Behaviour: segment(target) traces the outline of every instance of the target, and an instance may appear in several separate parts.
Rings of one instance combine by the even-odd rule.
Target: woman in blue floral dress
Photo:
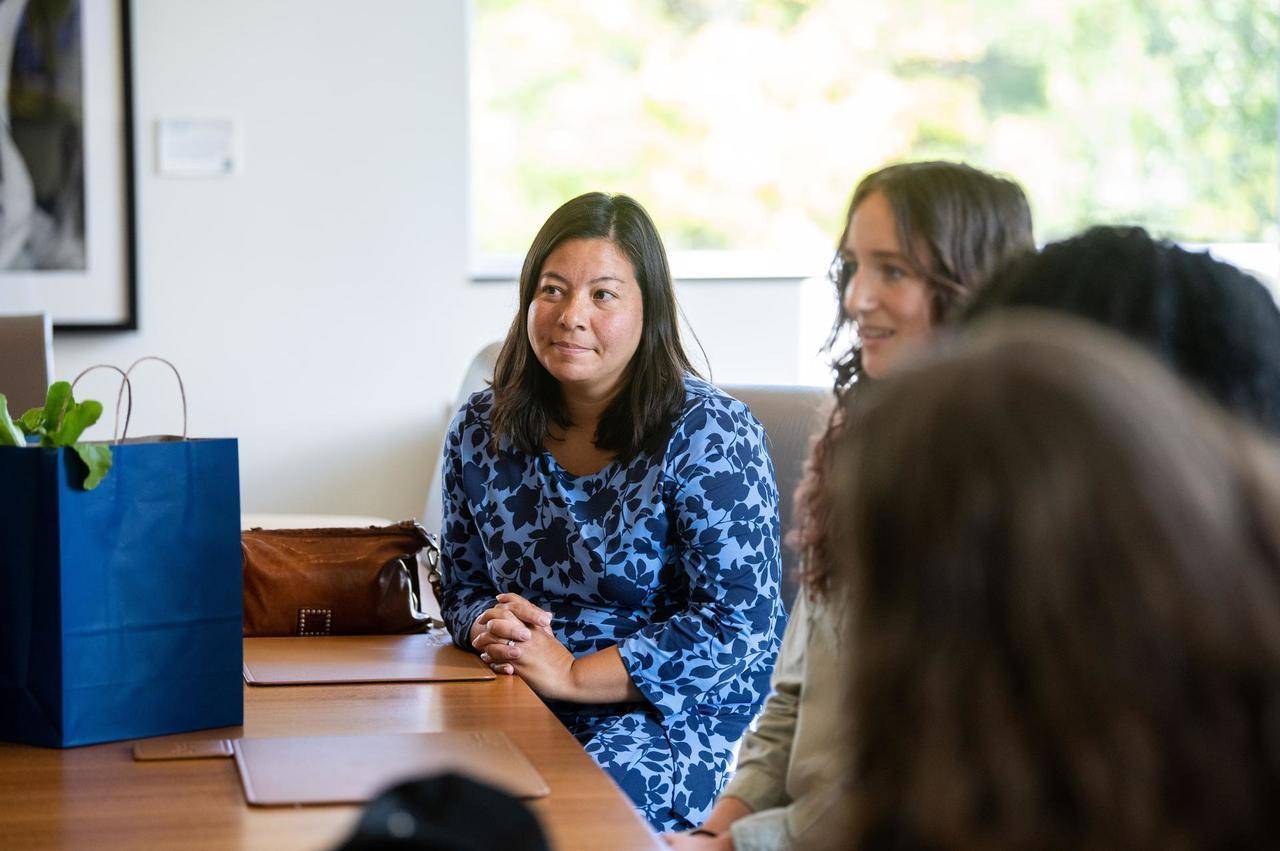
[[[520,305],[495,368],[493,387],[472,396],[450,425],[444,454],[443,615],[458,645],[476,649],[497,672],[523,677],[659,830],[687,829],[702,822],[723,785],[733,747],[764,702],[781,632],[778,498],[763,429],[744,405],[697,378],[680,344],[674,293],[664,248],[648,215],[631,198],[593,193],[572,200],[555,212],[535,237],[520,278]]]

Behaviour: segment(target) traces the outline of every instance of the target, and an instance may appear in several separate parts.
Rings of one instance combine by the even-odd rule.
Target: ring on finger
[[[514,646],[516,642],[515,641],[514,639],[509,639],[507,640],[507,644],[510,648],[510,646]]]

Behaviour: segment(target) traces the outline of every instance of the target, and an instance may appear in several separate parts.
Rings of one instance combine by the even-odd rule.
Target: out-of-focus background
[[[195,435],[240,437],[243,508],[254,512],[323,512],[407,517],[419,513],[460,381],[471,357],[511,323],[519,261],[538,226],[560,202],[591,188],[632,193],[655,217],[672,253],[679,297],[717,381],[725,383],[825,383],[818,350],[835,309],[824,274],[855,180],[886,161],[927,157],[961,159],[1015,176],[1029,191],[1042,242],[1099,222],[1132,222],[1247,266],[1275,284],[1278,261],[1277,182],[1280,11],[1272,0],[1062,0],[873,3],[860,0],[372,0],[360,4],[321,0],[132,0],[140,309],[138,332],[56,336],[56,374],[68,378],[90,364],[161,353],[184,369]],[[176,118],[228,119],[235,128],[240,161],[226,177],[182,180],[156,169],[157,122]],[[138,430],[169,433],[178,427],[177,402],[160,371],[139,378]],[[82,394],[114,399],[114,385],[103,375]]]

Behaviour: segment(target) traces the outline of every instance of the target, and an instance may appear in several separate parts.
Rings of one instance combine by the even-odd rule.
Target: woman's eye
[[[559,293],[561,289],[557,286],[552,284],[544,284],[539,288],[539,293],[545,295],[555,295]]]
[[[886,265],[884,268],[884,275],[887,280],[895,282],[907,276],[907,272],[900,267],[892,265]]]
[[[593,296],[596,300],[605,301],[613,300],[617,298],[617,294],[606,290],[599,290],[594,293]]]

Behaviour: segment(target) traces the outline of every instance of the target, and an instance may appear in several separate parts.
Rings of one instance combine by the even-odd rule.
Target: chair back
[[[802,475],[812,439],[824,427],[829,409],[831,395],[828,389],[807,386],[734,385],[723,387],[724,391],[746,404],[765,428],[780,495],[781,529],[783,536],[792,527],[794,493]],[[494,342],[478,353],[469,366],[455,403],[455,410],[461,407],[472,393],[484,388],[491,377],[502,343]],[[438,462],[429,487],[422,523],[430,531],[438,531],[442,525],[442,457]],[[798,555],[788,547],[782,546],[783,598],[789,611],[798,586]]]
[[[728,385],[721,387],[725,392],[744,403],[765,428],[779,492],[781,529],[783,539],[793,526],[794,493],[801,479],[812,442],[825,426],[831,405],[831,393],[829,389],[814,386],[766,385]],[[783,578],[782,589],[783,600],[789,612],[798,588],[799,572],[799,554],[784,544],[781,549]]]
[[[485,388],[492,377],[497,358],[502,346],[502,341],[495,341],[483,348],[473,359],[468,367],[453,407],[455,413],[463,406],[472,394]],[[421,522],[425,529],[432,532],[441,531],[443,518],[442,489],[443,461],[443,445],[428,490],[427,499]]]
[[[0,392],[6,396],[10,415],[15,418],[28,409],[44,405],[48,387],[52,379],[53,367],[51,319],[47,313],[0,315]]]

